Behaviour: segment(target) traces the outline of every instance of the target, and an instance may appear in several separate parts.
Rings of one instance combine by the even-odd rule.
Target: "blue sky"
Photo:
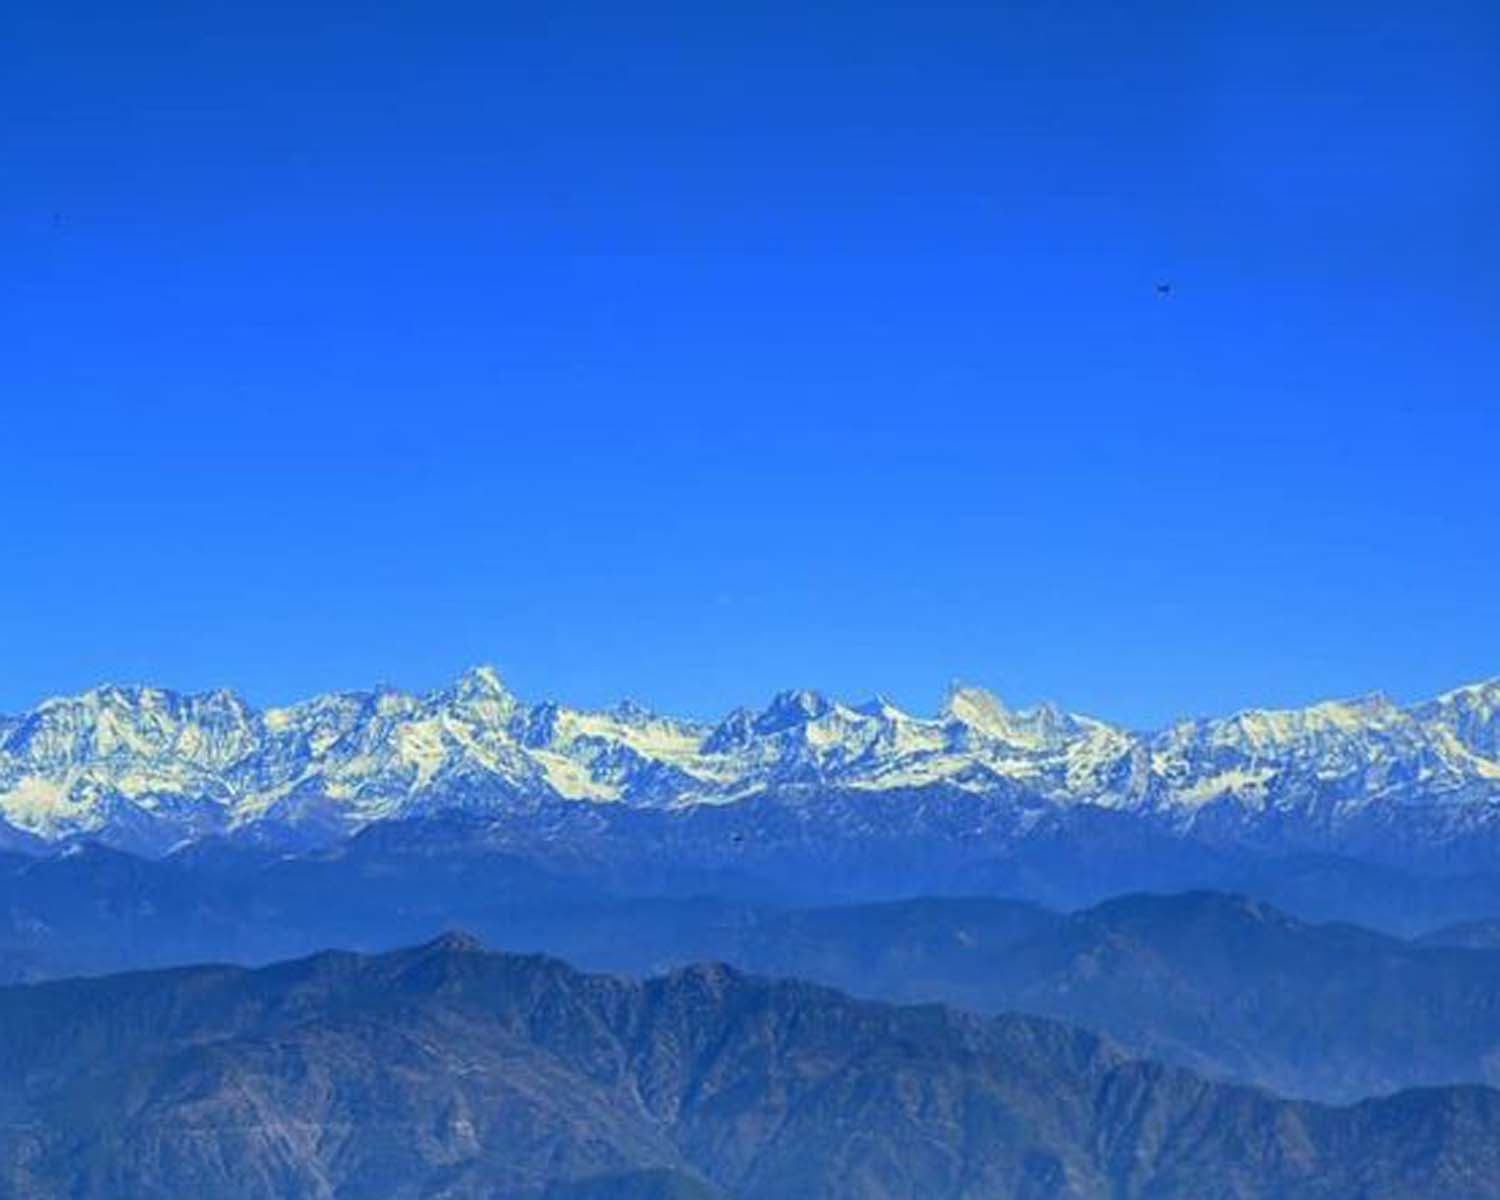
[[[1407,699],[1500,671],[1496,456],[1500,378],[1500,11],[1482,2],[1214,5],[1190,3],[834,4],[79,4],[8,8],[0,38],[0,562],[0,709],[105,680],[237,687],[261,703],[375,681],[431,687],[473,662],[493,660],[521,693],[601,704],[628,693],[664,709],[709,714],[799,684],[931,710],[953,676],[1146,726],[1185,714],[1383,689]]]

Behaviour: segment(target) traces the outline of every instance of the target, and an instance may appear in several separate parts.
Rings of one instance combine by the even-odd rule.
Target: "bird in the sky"
[[[1173,286],[1171,282],[1167,281],[1158,281],[1155,286],[1156,294],[1160,297],[1166,297],[1172,294]]]

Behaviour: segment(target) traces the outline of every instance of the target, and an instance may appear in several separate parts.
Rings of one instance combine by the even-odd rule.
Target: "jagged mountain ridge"
[[[1500,1092],[1474,1086],[1421,1089],[1344,1108],[1290,1101],[1133,1058],[1093,1035],[1037,1017],[978,1017],[933,1005],[891,1008],[798,981],[760,979],[717,964],[695,965],[644,981],[580,973],[550,958],[488,953],[472,938],[452,933],[432,943],[369,958],[337,951],[250,971],[219,965],[0,989],[0,1175],[16,1200],[62,1196],[364,1197],[517,1200],[706,1198],[860,1200],[1141,1200],[1383,1197],[1387,1200],[1493,1200],[1500,1195]]]
[[[1292,818],[1326,827],[1372,810],[1443,809],[1485,812],[1500,808],[1500,679],[1461,688],[1422,704],[1402,708],[1379,696],[1282,711],[1252,710],[1222,719],[1184,721],[1158,733],[1140,733],[1047,706],[1016,712],[981,688],[954,687],[936,717],[912,716],[883,700],[851,706],[810,691],[784,691],[762,710],[738,709],[716,724],[660,716],[629,702],[598,712],[522,701],[508,691],[493,668],[482,667],[425,696],[389,689],[323,695],[286,707],[257,710],[230,691],[185,695],[151,687],[107,687],[44,702],[20,717],[0,718],[0,811],[14,840],[95,836],[129,845],[169,845],[210,834],[268,825],[320,830],[332,839],[377,821],[451,811],[508,812],[542,801],[574,800],[667,810],[777,794],[922,792],[1019,798],[1040,811],[1084,805],[1148,816],[1176,833]]]

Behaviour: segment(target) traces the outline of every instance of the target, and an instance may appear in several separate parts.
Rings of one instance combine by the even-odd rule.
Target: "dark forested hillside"
[[[978,1200],[982,1197],[1367,1197],[1482,1200],[1500,1195],[1500,1093],[1474,1087],[1419,1091],[1343,1109],[1285,1100],[1130,1059],[1097,1038],[1041,1019],[971,1017],[936,1006],[897,1008],[857,1001],[807,983],[762,981],[721,966],[698,966],[640,983],[579,973],[551,959],[493,954],[453,935],[416,949],[370,958],[335,952],[255,971],[210,967],[0,989],[0,1175],[7,1196],[420,1197],[681,1197]]]
[[[1470,922],[1415,942],[1346,925],[1301,920],[1260,901],[1207,892],[1118,898],[1071,914],[1001,897],[940,897],[795,909],[725,895],[614,895],[598,883],[490,849],[458,850],[444,828],[415,825],[375,829],[337,856],[288,856],[206,845],[166,860],[149,860],[91,845],[55,857],[0,856],[0,982],[201,961],[268,962],[334,944],[372,952],[429,938],[449,924],[461,924],[506,950],[551,953],[581,967],[643,975],[702,960],[723,960],[758,973],[811,979],[872,999],[940,1002],[991,1014],[1015,1011],[1051,1016],[1107,1034],[1133,1052],[1305,1098],[1346,1101],[1417,1085],[1500,1081],[1500,949],[1486,947],[1490,924]],[[1303,862],[1292,877],[1365,879],[1346,864]]]

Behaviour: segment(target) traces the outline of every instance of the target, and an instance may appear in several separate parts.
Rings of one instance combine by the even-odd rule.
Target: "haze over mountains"
[[[228,690],[191,696],[153,688],[101,687],[0,721],[0,835],[16,847],[83,836],[154,854],[211,835],[303,848],[333,843],[375,822],[461,812],[533,827],[544,812],[553,841],[597,831],[624,812],[681,816],[713,807],[729,813],[704,821],[716,829],[756,815],[738,835],[779,839],[778,823],[829,844],[862,837],[884,823],[905,838],[915,832],[971,859],[1003,849],[1079,812],[1122,817],[1136,832],[1229,851],[1338,851],[1384,861],[1470,865],[1491,863],[1500,826],[1500,680],[1464,687],[1407,708],[1376,696],[1285,711],[1254,710],[1143,734],[1045,706],[1016,712],[979,688],[956,687],[935,717],[913,717],[880,700],[851,706],[808,691],[784,692],[761,711],[739,710],[712,724],[659,716],[629,702],[603,712],[521,702],[485,667],[423,696],[388,689],[320,696],[288,707],[256,711]]]
[[[906,1197],[1188,1198],[1500,1198],[1500,943],[1500,681],[1403,708],[1377,698],[1192,722],[1144,735],[1045,707],[1016,713],[982,691],[958,687],[931,719],[794,691],[710,725],[661,717],[630,703],[602,713],[520,702],[485,668],[424,697],[382,689],[256,712],[233,695],[103,687],[0,722],[0,985],[0,1051],[0,1195],[484,1196],[494,1200],[895,1200]],[[408,948],[458,925],[508,952],[545,953],[569,962],[484,952],[463,938]],[[335,945],[342,951],[256,970],[196,963],[267,964]],[[170,966],[170,972],[67,981],[62,976]]]
[[[728,1198],[735,1200],[1043,1200],[1287,1199],[1486,1200],[1500,1195],[1500,1092],[1482,1088],[1432,1088],[1343,1108],[1284,1101],[1258,1091],[1206,1082],[1188,1072],[1135,1061],[1097,1037],[1032,1017],[979,1018],[934,1006],[898,1008],[861,1002],[807,983],[765,981],[709,964],[643,982],[581,974],[551,959],[488,954],[464,937],[370,959],[336,952],[253,972],[219,966],[0,990],[0,1181],[16,1200],[61,1196],[441,1197],[501,1200]]]
[[[1500,1082],[1500,949],[1477,946],[1484,924],[1450,925],[1415,942],[1351,926],[1302,921],[1261,901],[1211,892],[1123,896],[1070,914],[1002,897],[942,897],[803,908],[708,895],[636,896],[604,890],[586,879],[553,876],[515,857],[421,841],[399,825],[383,826],[376,845],[362,837],[334,854],[290,857],[214,849],[155,860],[90,846],[49,857],[0,856],[0,982],[209,961],[257,964],[333,946],[375,951],[418,942],[458,923],[505,950],[552,953],[578,966],[642,976],[704,961],[723,961],[754,972],[819,981],[870,999],[946,1003],[987,1014],[1025,1011],[1106,1033],[1131,1052],[1193,1068],[1210,1077],[1264,1086],[1286,1095],[1345,1102],[1417,1085]],[[1500,882],[1490,901],[1500,912]]]

